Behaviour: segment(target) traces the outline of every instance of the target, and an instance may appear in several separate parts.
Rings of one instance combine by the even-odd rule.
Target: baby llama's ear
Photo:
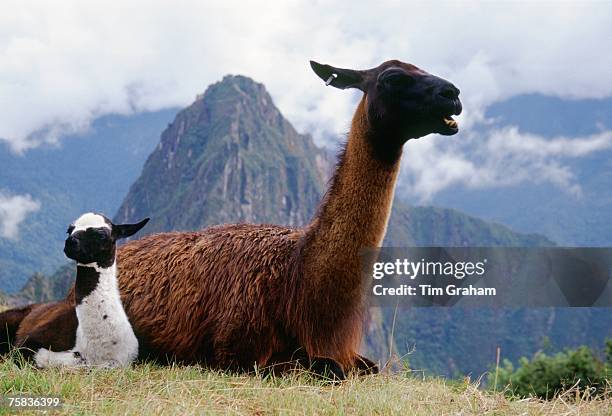
[[[114,239],[116,240],[129,237],[133,235],[143,228],[148,222],[151,218],[146,218],[139,223],[133,224],[129,224],[113,225],[112,231]]]

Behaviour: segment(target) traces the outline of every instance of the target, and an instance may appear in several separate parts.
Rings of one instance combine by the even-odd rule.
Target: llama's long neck
[[[397,149],[393,156],[381,157],[375,151],[371,143],[385,143],[389,138],[376,136],[370,129],[365,109],[367,100],[363,97],[354,115],[347,144],[329,188],[312,222],[307,228],[301,255],[303,269],[302,284],[309,308],[314,309],[311,316],[328,317],[330,329],[342,327],[341,320],[350,320],[362,310],[363,281],[360,268],[360,249],[370,247],[378,247],[382,242],[391,210],[401,157],[401,149]],[[360,339],[360,328],[355,328],[353,336]]]
[[[128,365],[138,356],[138,341],[123,307],[118,287],[116,262],[108,267],[100,267],[96,264],[77,265],[77,279],[75,287],[76,311],[78,326],[74,350],[80,352],[82,357],[88,365],[97,366],[101,365],[111,367]]]
[[[401,157],[401,149],[390,160],[377,157],[371,143],[385,142],[386,137],[373,137],[366,116],[364,98],[359,105],[353,119],[347,145],[340,159],[329,189],[307,231],[307,242],[304,253],[309,258],[306,264],[308,268],[320,272],[308,277],[314,279],[334,279],[334,285],[352,286],[360,279],[348,273],[343,273],[350,282],[339,281],[340,275],[334,275],[350,266],[352,271],[358,266],[360,249],[370,247],[378,247],[382,242],[391,210]]]
[[[75,287],[75,298],[77,305],[81,304],[84,299],[89,296],[95,291],[103,291],[106,297],[119,299],[119,295],[117,281],[117,273],[116,262],[114,262],[108,267],[101,267],[94,263],[88,264],[77,264],[77,273]]]

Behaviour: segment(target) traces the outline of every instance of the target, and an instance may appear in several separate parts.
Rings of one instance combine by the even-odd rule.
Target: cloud
[[[483,120],[483,110],[489,104],[517,94],[535,92],[566,97],[606,97],[612,95],[612,54],[602,52],[601,43],[612,35],[608,17],[612,11],[611,3],[535,3],[491,2],[475,3],[455,2],[419,3],[388,0],[373,3],[332,1],[222,2],[183,1],[179,2],[87,2],[77,1],[43,2],[20,0],[4,2],[3,8],[12,12],[0,14],[0,137],[19,153],[45,142],[55,142],[64,134],[85,130],[93,118],[108,113],[123,113],[187,105],[207,86],[227,73],[249,75],[267,86],[280,109],[302,131],[312,132],[321,144],[347,130],[358,94],[324,87],[307,65],[310,58],[340,66],[362,68],[374,66],[391,57],[411,62],[455,82],[461,88],[466,110],[461,120],[465,129]],[[458,163],[454,169],[467,167]]]
[[[33,200],[30,195],[10,195],[0,191],[0,237],[11,239],[18,238],[18,230],[19,226],[29,214],[38,211],[41,205],[40,202]]]
[[[518,185],[523,183],[538,184],[546,183],[551,184],[575,196],[580,196],[581,189],[569,162],[590,155],[595,152],[612,149],[612,131],[607,131],[584,137],[565,137],[545,138],[537,135],[522,132],[515,126],[500,128],[493,128],[483,132],[473,132],[458,139],[436,136],[408,142],[405,152],[411,156],[403,164],[399,187],[403,194],[417,199],[420,203],[428,202],[438,193],[452,186],[463,186],[473,189],[480,189]]]

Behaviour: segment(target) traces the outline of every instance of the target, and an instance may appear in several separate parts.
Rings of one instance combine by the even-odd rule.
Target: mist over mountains
[[[575,193],[549,183],[539,183],[538,176],[518,185],[475,189],[460,185],[451,187],[437,194],[431,202],[436,205],[455,208],[475,216],[507,225],[517,231],[542,233],[562,246],[612,246],[612,146],[608,148],[593,152],[578,158],[568,158],[562,162],[575,176],[575,181],[581,192]],[[612,130],[612,99],[568,100],[538,95],[525,95],[492,105],[487,112],[487,117],[495,120],[498,128],[517,126],[522,133],[539,135],[550,141],[557,137],[584,137]],[[566,149],[561,149],[570,154],[574,151],[569,140]]]

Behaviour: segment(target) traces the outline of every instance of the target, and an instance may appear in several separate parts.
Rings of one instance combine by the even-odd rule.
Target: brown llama
[[[340,379],[349,371],[376,372],[376,365],[357,354],[361,343],[364,305],[364,283],[360,270],[360,248],[381,246],[390,213],[404,142],[433,133],[452,135],[459,131],[452,115],[461,113],[458,89],[452,84],[409,64],[393,60],[366,71],[343,69],[311,62],[312,70],[329,85],[342,89],[357,88],[364,93],[354,115],[346,146],[340,156],[331,184],[310,224],[303,228],[295,229],[280,226],[243,224],[215,226],[201,231],[161,233],[128,243],[118,250],[119,284],[125,309],[143,350],[150,356],[166,356],[182,362],[201,362],[213,367],[243,370],[300,361]],[[46,340],[31,336],[31,328],[41,332],[41,324],[26,318],[17,332],[17,344],[28,346],[28,339],[38,345],[45,344]]]

